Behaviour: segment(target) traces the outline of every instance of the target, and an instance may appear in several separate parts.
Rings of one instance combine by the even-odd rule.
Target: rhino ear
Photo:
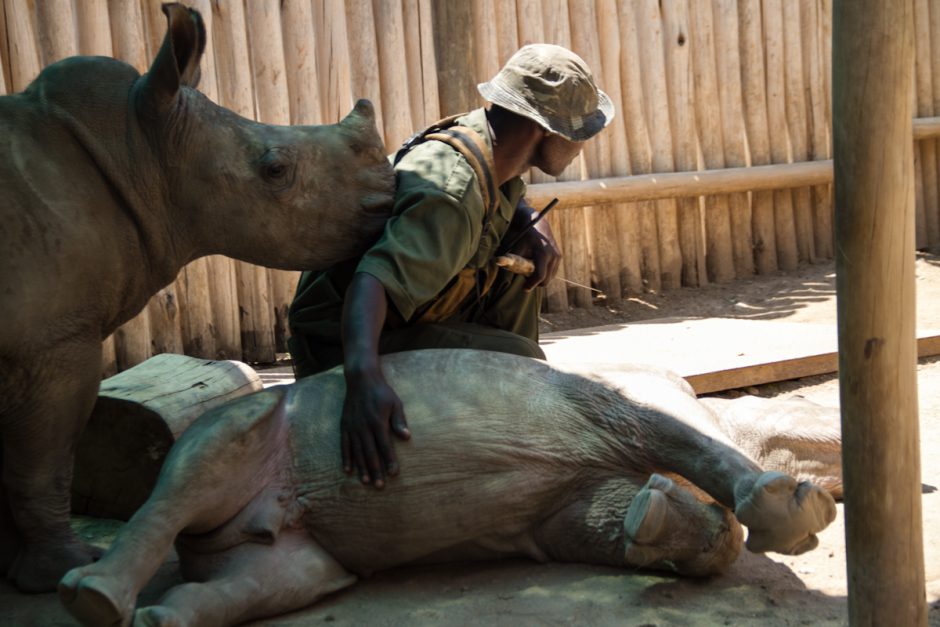
[[[155,107],[157,111],[174,102],[181,86],[195,87],[198,83],[200,72],[199,64],[206,46],[206,33],[203,21],[199,13],[178,3],[162,4],[162,10],[168,19],[168,29],[161,47],[146,77],[145,93],[150,105]]]

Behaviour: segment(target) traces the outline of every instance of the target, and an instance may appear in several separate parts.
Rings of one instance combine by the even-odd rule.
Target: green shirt
[[[400,160],[396,167],[396,191],[393,212],[379,240],[360,258],[341,263],[323,272],[304,272],[289,314],[292,333],[308,336],[309,340],[339,344],[343,298],[355,272],[366,272],[382,282],[391,305],[387,325],[398,326],[408,322],[423,305],[434,299],[464,267],[482,268],[490,263],[525,191],[525,183],[517,176],[500,187],[498,208],[481,240],[485,213],[480,187],[472,168],[463,156],[452,147],[439,141],[430,140],[417,145]],[[492,144],[484,109],[480,108],[458,119],[457,123],[478,132],[492,151]]]

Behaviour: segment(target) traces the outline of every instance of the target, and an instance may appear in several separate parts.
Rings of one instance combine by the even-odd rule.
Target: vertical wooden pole
[[[658,0],[642,0],[633,4],[635,11],[632,17],[636,21],[639,44],[639,56],[633,62],[638,63],[642,77],[646,115],[651,143],[652,167],[654,172],[671,172],[675,170],[672,149],[672,131],[669,117],[664,50],[662,16]],[[656,211],[662,288],[667,289],[680,287],[683,267],[683,256],[688,252],[681,249],[676,199],[655,200]]]
[[[598,78],[602,89],[608,94],[614,104],[616,114],[613,122],[606,131],[609,157],[605,164],[608,169],[599,171],[598,176],[625,176],[631,173],[624,115],[623,96],[621,86],[621,43],[616,0],[599,0],[597,7],[597,20],[598,38],[602,60]],[[640,234],[640,214],[636,202],[612,206],[613,221],[609,228],[613,228],[618,239],[620,284],[622,293],[639,294],[643,289],[639,238]]]
[[[8,48],[11,86],[11,93],[21,92],[36,77],[41,69],[41,62],[32,17],[30,3],[26,0],[4,0],[7,44]]]
[[[11,58],[9,42],[7,35],[7,23],[5,2],[0,2],[0,91],[7,94],[13,93],[13,88],[11,82]]]
[[[929,22],[930,59],[929,64],[932,88],[931,103],[934,114],[940,113],[940,7],[934,2],[928,4]],[[940,219],[940,205],[932,209],[935,216],[931,216],[931,221]],[[937,177],[940,182],[940,159],[938,159],[937,168]],[[940,149],[940,141],[932,140],[936,147]],[[930,244],[936,247],[940,242]],[[927,218],[925,214],[925,227],[927,223]]]
[[[285,65],[290,107],[290,123],[296,125],[321,124],[322,116],[317,61],[318,39],[314,27],[313,7],[309,0],[285,0],[281,5]]]
[[[376,24],[375,28],[378,57],[378,68],[382,100],[386,148],[390,152],[402,144],[413,133],[409,91],[421,85],[413,85],[409,79],[409,69],[406,49],[402,0],[374,0],[373,7]]]
[[[405,52],[405,64],[407,68],[410,84],[407,90],[409,99],[409,108],[411,113],[410,128],[412,132],[424,128],[436,120],[430,120],[426,114],[424,85],[422,63],[421,12],[419,0],[403,0],[402,4]],[[388,152],[394,151],[395,146],[388,146]]]
[[[833,49],[834,180],[837,242],[836,264],[846,541],[850,625],[927,625],[923,545],[916,372],[914,247],[911,80],[914,57],[913,0],[838,0],[833,4]]]
[[[804,78],[800,6],[799,2],[788,2],[783,7],[785,109],[791,149],[790,160],[799,162],[808,160],[810,156],[809,143],[808,118],[810,111],[807,99],[808,93]],[[794,220],[798,257],[800,261],[817,262],[813,229],[812,193],[809,187],[792,189]]]
[[[690,25],[689,32],[694,79],[696,118],[700,145],[705,169],[725,168],[722,125],[721,99],[719,93],[717,60],[715,53],[715,26],[713,2],[692,2],[689,6]],[[735,273],[729,196],[713,195],[704,198],[704,218],[706,230],[706,266],[709,280],[716,282],[725,282],[735,278]],[[728,63],[728,59],[722,58],[722,63]]]
[[[48,0],[36,4],[37,20],[40,39],[40,48],[42,55],[42,65],[47,65],[64,58],[78,54],[78,46],[72,0]]]
[[[928,0],[916,0],[914,4],[914,16],[916,49],[915,59],[916,93],[915,117],[929,117],[934,115],[933,99],[932,62],[930,32],[930,13]],[[934,246],[940,243],[940,214],[938,210],[940,199],[938,195],[937,144],[936,139],[928,139],[914,143],[914,149],[920,152],[924,192],[924,208],[927,246]],[[933,8],[936,13],[940,8]]]
[[[698,169],[693,73],[690,52],[689,13],[688,0],[666,0],[661,3],[662,37],[666,84],[665,96],[671,128],[674,169],[678,171],[693,171]],[[707,283],[703,216],[699,198],[684,197],[676,200],[680,246],[682,253],[682,284],[689,286],[697,286]]]
[[[717,70],[718,97],[720,104],[724,162],[725,167],[745,167],[748,162],[742,86],[742,72],[737,4],[735,0],[717,0],[714,13],[716,29],[715,39],[716,53],[718,59]],[[732,234],[734,270],[737,278],[751,277],[755,271],[752,228],[752,208],[746,191],[728,195]]]
[[[424,98],[424,120],[419,124],[415,125],[416,130],[441,119],[439,93],[437,75],[437,63],[435,53],[433,25],[434,21],[432,9],[432,0],[419,0],[418,11],[421,51],[421,61],[420,65]]]
[[[599,288],[605,295],[607,304],[617,304],[622,300],[620,239],[617,227],[617,208],[609,206],[590,207],[583,209],[592,261],[591,271]],[[598,20],[596,3],[592,0],[570,0],[567,8],[571,29],[572,50],[584,59],[593,72],[597,84],[605,89],[602,55],[598,33]],[[588,142],[582,152],[588,178],[608,177],[611,170],[610,142],[612,129],[608,127]]]
[[[369,0],[362,0],[346,3],[347,37],[350,61],[350,76],[352,93],[355,98],[368,98],[374,104],[377,127],[381,136],[385,139],[383,104],[381,96],[381,89],[378,54],[376,38],[376,27],[372,4]]]
[[[499,57],[498,33],[497,0],[473,0],[471,4],[473,13],[475,57],[475,82],[479,83],[490,80],[500,69],[504,60]]]
[[[621,117],[625,126],[632,174],[644,174],[652,172],[652,157],[647,116],[643,105],[644,99],[641,71],[637,60],[639,56],[639,41],[635,16],[632,5],[627,3],[618,3],[618,24],[621,36],[621,47],[620,64],[622,99]],[[659,291],[662,286],[659,237],[657,225],[656,206],[654,201],[637,202],[637,214],[639,219],[641,266],[641,276],[646,288],[652,291]]]
[[[215,51],[221,104],[245,117],[255,119],[255,114],[251,70],[244,6],[240,0],[229,2],[212,2],[213,31],[216,41]],[[243,362],[273,362],[276,357],[272,304],[266,268],[242,262],[236,262],[235,269]]]
[[[765,165],[771,163],[770,140],[767,107],[768,94],[766,89],[761,11],[759,0],[738,0],[738,11],[740,22],[740,55],[744,109],[750,156],[750,165]],[[755,263],[758,274],[766,274],[778,270],[776,239],[774,224],[774,203],[772,190],[752,193],[753,242]]]
[[[112,47],[107,0],[85,0],[76,4],[79,46],[79,54],[86,55],[112,56]]]
[[[827,110],[829,104],[826,99],[828,74],[825,58],[827,54],[822,38],[828,39],[832,35],[826,28],[823,15],[824,7],[816,0],[801,0],[800,11],[803,40],[804,75],[810,100],[808,117],[810,142],[810,158],[814,160],[831,159],[831,128]],[[823,259],[831,259],[833,255],[832,194],[831,184],[812,187],[814,246],[817,256]]]
[[[474,77],[476,73],[474,67],[475,47],[473,39],[473,14],[471,4],[463,2],[433,2],[432,6],[435,54],[437,63],[437,72],[441,115],[446,116],[467,111],[475,107],[478,99]]]
[[[352,96],[349,49],[347,39],[347,27],[343,0],[314,0],[314,13],[318,44],[318,71],[320,82],[322,117],[324,123],[338,123],[352,106]]]
[[[220,255],[213,255],[193,262],[184,268],[181,295],[186,304],[182,321],[186,354],[215,359],[241,359],[242,355],[235,261]],[[221,99],[217,76],[215,31],[211,0],[194,0],[193,6],[201,12],[207,30],[207,45],[203,56],[199,88],[210,100],[219,103]]]

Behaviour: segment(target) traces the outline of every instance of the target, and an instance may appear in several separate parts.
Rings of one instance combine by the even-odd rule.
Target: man
[[[410,437],[400,400],[382,376],[379,354],[423,348],[475,348],[545,358],[538,344],[538,317],[544,284],[554,276],[561,256],[546,221],[531,225],[537,213],[523,201],[525,185],[519,176],[533,166],[556,177],[578,156],[584,142],[609,124],[615,114],[610,99],[597,88],[585,61],[567,49],[546,43],[522,47],[492,80],[477,87],[490,106],[440,122],[409,140],[395,156],[397,185],[394,210],[383,235],[362,257],[338,265],[323,273],[304,273],[290,310],[290,348],[298,378],[343,364],[347,388],[342,420],[343,468],[378,488],[399,470],[389,431],[403,439]],[[533,260],[536,270],[527,278],[497,267],[494,258],[516,241],[512,251]]]

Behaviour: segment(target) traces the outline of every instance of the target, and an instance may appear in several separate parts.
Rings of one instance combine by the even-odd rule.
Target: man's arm
[[[547,220],[542,219],[525,233],[519,241],[510,251],[532,261],[535,269],[525,282],[524,288],[527,292],[538,286],[544,286],[553,278],[557,272],[562,256]],[[504,239],[509,239],[526,228],[538,216],[538,212],[523,199],[519,201],[509,229]]]
[[[354,468],[363,483],[371,483],[377,488],[384,487],[385,477],[398,475],[399,468],[390,436],[390,431],[402,439],[410,438],[400,399],[387,383],[382,373],[378,351],[379,339],[387,314],[386,290],[378,279],[367,273],[356,273],[347,293],[343,311],[342,328],[346,393],[341,422],[343,468],[349,474]]]

